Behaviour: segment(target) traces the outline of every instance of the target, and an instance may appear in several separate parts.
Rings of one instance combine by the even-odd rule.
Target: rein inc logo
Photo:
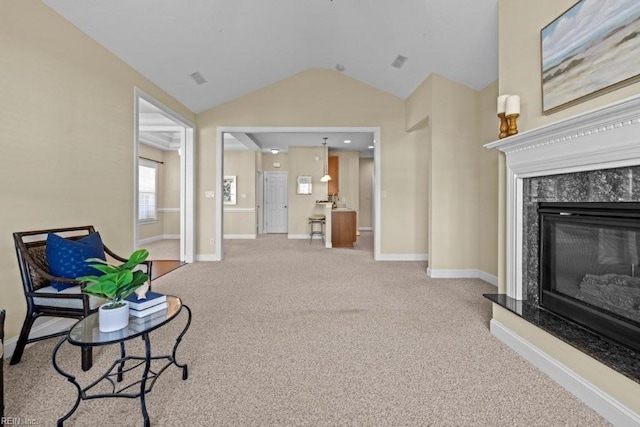
[[[38,423],[36,419],[25,418],[23,417],[0,417],[0,426],[7,425],[37,425]]]

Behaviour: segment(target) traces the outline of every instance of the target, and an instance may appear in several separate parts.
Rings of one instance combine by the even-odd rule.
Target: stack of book
[[[147,291],[145,299],[138,299],[138,297],[135,293],[130,295],[125,299],[128,301],[130,310],[129,311],[131,316],[135,318],[144,318],[144,317],[158,312],[167,308],[166,295],[157,292]]]

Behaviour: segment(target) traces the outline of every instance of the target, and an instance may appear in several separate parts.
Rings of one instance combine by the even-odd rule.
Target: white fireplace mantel
[[[507,212],[507,271],[506,284],[507,296],[520,300],[523,298],[522,270],[522,235],[523,227],[522,202],[523,178],[640,165],[640,95],[613,104],[494,142],[487,144],[485,148],[500,150],[506,154],[506,168],[507,190],[506,202]]]

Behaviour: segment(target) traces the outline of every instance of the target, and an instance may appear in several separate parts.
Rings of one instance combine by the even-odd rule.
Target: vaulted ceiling
[[[498,0],[42,0],[48,5],[102,45],[196,113],[206,110],[312,67],[329,68],[343,67],[344,74],[405,99],[433,71],[472,88],[480,89],[497,79],[498,37]],[[406,57],[406,63],[399,69],[391,66],[399,54]],[[190,76],[197,72],[207,81],[200,85]]]

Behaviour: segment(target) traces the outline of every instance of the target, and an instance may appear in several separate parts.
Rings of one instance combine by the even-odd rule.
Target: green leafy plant
[[[139,270],[134,271],[132,270],[147,259],[149,252],[145,249],[139,249],[132,253],[128,260],[124,263],[120,265],[112,264],[104,260],[97,258],[90,258],[85,261],[92,263],[90,266],[102,272],[100,276],[94,275],[77,277],[76,280],[85,283],[90,283],[82,289],[84,293],[110,301],[105,307],[107,309],[117,308],[123,305],[123,300],[135,291],[139,287],[143,285],[149,278],[149,275]]]

